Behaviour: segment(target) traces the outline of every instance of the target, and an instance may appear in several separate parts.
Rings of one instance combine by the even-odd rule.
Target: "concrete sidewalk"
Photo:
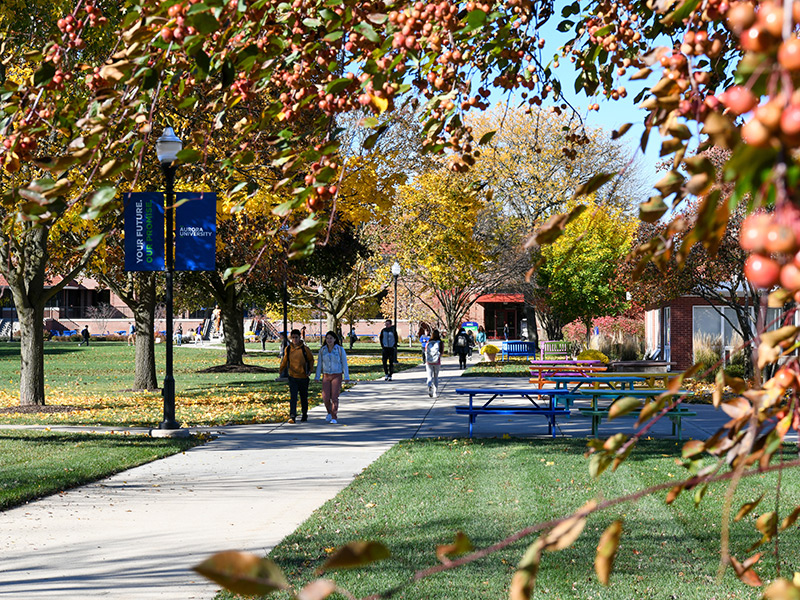
[[[465,402],[452,392],[456,387],[515,386],[519,379],[478,378],[460,379],[455,359],[446,359],[442,369],[440,399],[428,398],[422,366],[396,375],[393,382],[362,382],[340,397],[339,425],[325,424],[323,406],[311,411],[308,423],[237,426],[217,429],[220,438],[184,453],[145,465],[99,482],[0,513],[0,598],[61,599],[106,597],[122,600],[212,599],[218,588],[189,569],[218,550],[235,549],[265,554],[398,440],[419,437],[466,437],[467,418],[455,416],[454,406]],[[544,418],[477,418],[475,437],[548,436]],[[687,420],[683,429],[685,438],[710,435],[726,418],[704,405],[697,418]],[[577,416],[559,421],[557,435],[588,436],[590,420]],[[630,419],[601,426],[601,436],[631,428]],[[653,435],[669,434],[669,424],[658,425]]]

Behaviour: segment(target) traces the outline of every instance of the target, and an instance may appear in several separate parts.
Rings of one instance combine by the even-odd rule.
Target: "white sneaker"
[[[331,414],[327,414],[325,418],[326,422],[331,422],[332,418],[332,416]]]
[[[335,419],[331,419],[330,422],[332,424],[336,424],[339,422]]]

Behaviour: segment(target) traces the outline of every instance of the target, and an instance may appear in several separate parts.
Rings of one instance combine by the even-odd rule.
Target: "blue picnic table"
[[[472,437],[474,424],[478,415],[538,415],[546,417],[548,421],[548,433],[555,437],[555,418],[560,415],[569,417],[569,409],[557,407],[555,401],[556,397],[568,395],[570,390],[562,389],[513,389],[491,388],[461,388],[455,390],[456,394],[469,396],[469,406],[456,406],[456,413],[469,416],[468,437]],[[530,402],[524,406],[491,405],[498,398],[503,399],[508,397],[525,399]],[[476,397],[480,397],[478,404],[474,401]]]
[[[579,390],[569,395],[570,399],[590,399],[592,408],[583,408],[579,409],[582,415],[592,417],[592,435],[596,437],[601,419],[609,414],[610,407],[619,399],[625,397],[633,397],[641,400],[646,404],[653,402],[663,394],[667,397],[674,396],[685,396],[694,394],[689,390],[679,390],[667,394],[663,388],[654,389],[603,389],[589,389]],[[696,412],[691,411],[684,404],[680,404],[670,410],[666,414],[672,423],[672,435],[677,436],[678,440],[682,440],[682,418],[696,416]],[[598,404],[600,400],[610,400],[608,407],[600,408]]]

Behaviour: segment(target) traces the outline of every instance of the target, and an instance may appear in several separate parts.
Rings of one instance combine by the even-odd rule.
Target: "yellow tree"
[[[525,271],[529,259],[521,249],[520,240],[504,231],[496,206],[490,202],[472,178],[443,169],[424,172],[411,183],[401,186],[388,236],[395,245],[394,252],[408,276],[403,276],[419,285],[409,288],[417,293],[419,299],[431,312],[435,320],[442,324],[452,339],[457,331],[461,319],[480,294],[492,289]]]
[[[542,217],[561,210],[576,188],[600,172],[622,172],[596,192],[601,203],[628,207],[643,196],[644,192],[632,150],[610,139],[608,132],[601,129],[587,129],[572,115],[533,108],[529,114],[521,108],[498,106],[493,109],[470,117],[476,137],[491,136],[475,164],[473,178],[490,183],[497,199],[505,205],[509,213],[520,218],[528,227],[533,228]],[[579,145],[572,144],[578,137],[586,142]]]
[[[600,204],[592,197],[583,200],[584,212],[567,225],[563,234],[553,243],[545,246],[540,250],[544,262],[536,270],[539,293],[550,310],[561,316],[564,323],[579,319],[586,327],[588,344],[593,318],[618,314],[627,307],[626,298],[626,279],[620,276],[619,269],[631,248],[638,221],[620,208]]]

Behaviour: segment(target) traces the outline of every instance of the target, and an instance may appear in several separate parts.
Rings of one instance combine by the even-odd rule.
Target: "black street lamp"
[[[159,424],[159,429],[179,429],[180,427],[175,418],[175,382],[173,374],[173,286],[174,264],[174,184],[176,168],[174,162],[182,148],[182,142],[175,134],[172,127],[166,127],[160,138],[156,141],[156,151],[165,178],[166,188],[166,202],[165,207],[166,227],[166,370],[162,392],[164,405],[163,410],[163,421]]]
[[[398,304],[398,298],[397,294],[398,286],[398,279],[401,272],[401,266],[396,260],[391,267],[391,272],[394,278],[394,320],[395,336],[399,337],[397,320]],[[398,364],[397,350],[395,353],[394,362]]]

